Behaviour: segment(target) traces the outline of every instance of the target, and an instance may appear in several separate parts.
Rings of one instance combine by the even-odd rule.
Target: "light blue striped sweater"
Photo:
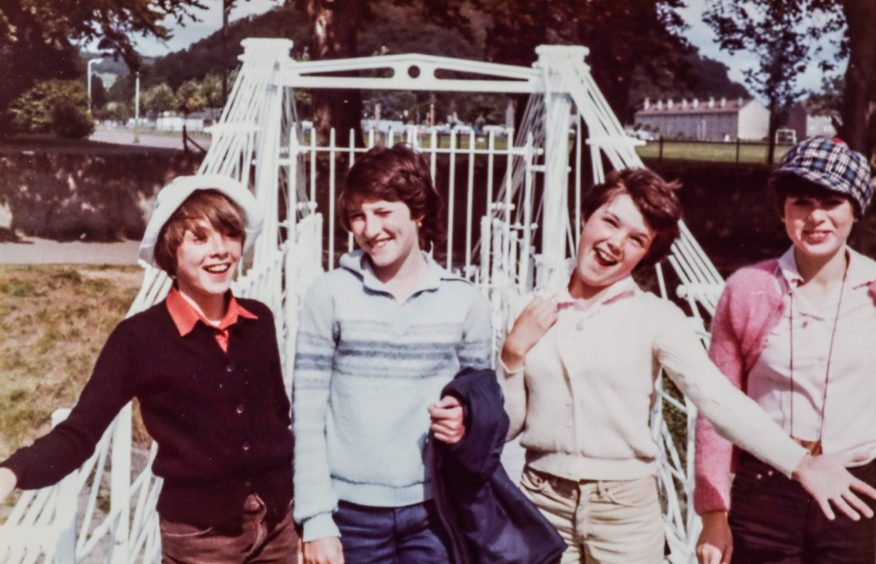
[[[299,323],[293,384],[293,404],[295,443],[295,520],[303,525],[303,541],[340,535],[331,515],[339,499],[366,506],[397,507],[422,502],[432,497],[427,470],[432,451],[427,444],[430,421],[427,406],[439,400],[440,391],[462,367],[488,368],[491,332],[488,303],[475,286],[443,269],[424,253],[430,268],[415,294],[400,304],[374,275],[363,252],[357,251],[342,256],[340,268],[318,277],[304,299]]]

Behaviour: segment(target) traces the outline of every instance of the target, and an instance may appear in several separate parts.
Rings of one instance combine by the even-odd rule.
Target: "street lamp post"
[[[89,113],[93,112],[92,111],[92,65],[98,63],[102,62],[103,58],[95,58],[87,61],[87,82],[88,104]]]
[[[139,140],[138,132],[139,126],[140,102],[140,82],[139,71],[137,71],[135,77],[135,107],[134,130],[134,134],[133,143],[138,144]]]

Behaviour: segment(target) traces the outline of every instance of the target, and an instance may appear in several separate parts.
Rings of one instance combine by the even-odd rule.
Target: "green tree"
[[[78,81],[51,80],[39,82],[11,103],[8,110],[16,131],[28,133],[54,133],[62,137],[73,138],[85,138],[94,131],[94,123],[88,111],[88,96],[83,84]]]
[[[868,0],[823,0],[825,12],[835,14],[841,9],[846,29],[843,45],[849,57],[844,77],[845,88],[843,97],[841,134],[851,147],[872,156],[876,148],[876,36],[873,32],[876,27],[876,2]]]
[[[207,73],[201,82],[201,86],[202,92],[206,100],[206,106],[211,107],[223,107],[226,95],[223,91],[223,80],[231,77],[224,77],[214,73]]]
[[[185,115],[199,111],[207,105],[207,99],[204,93],[201,84],[197,81],[192,79],[183,83],[178,89],[176,95],[177,108]]]
[[[141,102],[144,109],[148,112],[162,113],[163,112],[176,110],[179,106],[177,97],[169,85],[162,83],[153,86],[142,93]]]
[[[769,147],[768,162],[773,162],[775,149],[775,133],[782,118],[802,93],[797,84],[797,80],[819,48],[812,38],[820,36],[822,23],[813,18],[813,6],[811,0],[711,0],[703,20],[715,31],[722,48],[732,52],[746,51],[755,55],[759,64],[744,71],[747,83],[755,91],[767,99],[770,113],[768,136]]]
[[[308,56],[314,60],[344,58],[361,56],[359,41],[360,32],[374,25],[378,14],[399,7],[410,8],[417,22],[434,22],[446,30],[460,31],[467,37],[471,37],[471,25],[464,9],[472,7],[472,3],[461,0],[290,0],[307,19],[309,25]],[[357,90],[330,90],[313,91],[312,104],[314,125],[320,139],[327,139],[329,129],[333,127],[342,132],[352,130],[356,133],[356,143],[361,145],[360,119],[362,114],[362,93]],[[416,31],[416,26],[407,25]],[[338,142],[345,142],[342,136]]]
[[[108,94],[106,88],[105,88],[101,79],[97,74],[92,74],[92,84],[91,93],[92,97],[91,102],[92,111],[99,111],[108,101]]]
[[[2,121],[10,118],[6,111],[10,103],[40,80],[57,79],[72,79],[83,75],[84,69],[79,62],[77,44],[96,42],[100,50],[121,56],[130,68],[139,69],[140,60],[131,41],[136,34],[166,39],[171,35],[162,22],[168,17],[180,22],[194,20],[193,9],[205,7],[202,0],[55,0],[4,0],[0,5],[0,74],[4,79],[4,86],[0,91],[0,130],[4,130]]]
[[[628,120],[634,111],[630,96],[634,75],[643,74],[654,81],[673,82],[688,80],[685,58],[692,50],[681,34],[685,26],[676,10],[685,4],[680,0],[589,0],[585,2],[574,0],[481,0],[482,9],[489,19],[485,49],[488,58],[496,62],[529,66],[535,57],[535,47],[541,44],[580,44],[589,47],[588,63],[595,80],[615,112],[624,120]]]

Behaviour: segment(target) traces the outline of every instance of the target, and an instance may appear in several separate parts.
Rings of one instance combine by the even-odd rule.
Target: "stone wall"
[[[4,152],[0,157],[0,235],[13,240],[21,235],[61,240],[112,241],[141,238],[157,191],[173,177],[194,172],[202,159],[201,155],[168,150],[131,149],[123,151],[113,150],[81,152],[39,151]]]

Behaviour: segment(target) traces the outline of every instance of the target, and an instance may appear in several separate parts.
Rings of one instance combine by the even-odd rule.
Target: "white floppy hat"
[[[140,262],[147,266],[158,266],[155,260],[155,249],[161,229],[174,213],[192,193],[198,190],[214,189],[226,196],[236,204],[242,211],[246,235],[244,253],[251,249],[262,228],[263,220],[263,212],[259,207],[253,194],[239,182],[227,176],[216,174],[204,174],[178,177],[160,190],[156,197],[155,207],[147,225],[139,249]]]

